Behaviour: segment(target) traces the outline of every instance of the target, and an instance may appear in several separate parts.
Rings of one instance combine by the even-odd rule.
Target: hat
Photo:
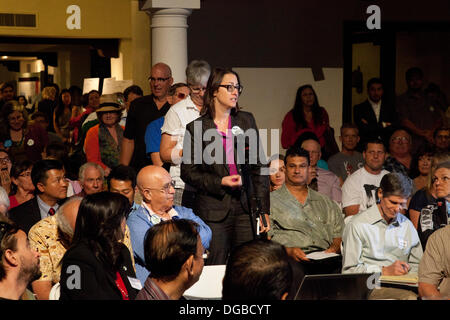
[[[109,112],[111,111],[116,112],[120,112],[125,108],[121,104],[116,94],[109,94],[107,95],[102,95],[100,99],[100,103],[98,108],[94,111],[99,112]]]

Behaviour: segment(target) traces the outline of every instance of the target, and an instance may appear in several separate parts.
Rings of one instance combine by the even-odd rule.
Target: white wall
[[[244,90],[239,101],[239,105],[246,111],[253,112],[259,129],[268,129],[268,137],[271,133],[270,129],[279,129],[279,150],[272,150],[269,137],[267,155],[271,155],[279,152],[284,154],[285,150],[281,146],[281,123],[286,113],[293,107],[295,100],[296,92],[299,86],[306,84],[311,84],[316,92],[321,106],[325,107],[329,115],[330,120],[330,124],[335,130],[336,138],[338,142],[339,130],[342,123],[342,116],[343,68],[323,68],[324,80],[315,82],[310,68],[232,68],[239,74]]]

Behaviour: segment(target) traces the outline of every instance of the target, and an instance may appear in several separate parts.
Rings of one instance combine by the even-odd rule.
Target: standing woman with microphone
[[[212,239],[210,243],[210,255],[205,264],[213,265],[218,264],[225,264],[229,253],[233,248],[240,244],[254,239],[257,234],[267,232],[270,228],[268,215],[270,207],[269,200],[269,172],[261,162],[259,155],[264,153],[260,148],[259,137],[255,120],[252,114],[241,110],[238,105],[238,100],[243,88],[240,83],[238,74],[230,69],[216,68],[209,78],[204,96],[204,102],[200,117],[187,125],[183,148],[183,160],[181,166],[181,177],[184,181],[197,189],[194,212],[208,224],[212,231]],[[249,129],[254,130],[255,135],[249,134],[245,146],[238,142],[247,135]],[[260,217],[258,227],[251,213],[257,210]],[[241,155],[246,152],[257,155],[243,159]]]

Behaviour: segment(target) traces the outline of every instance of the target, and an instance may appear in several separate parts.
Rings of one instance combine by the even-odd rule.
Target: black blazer
[[[77,246],[69,248],[61,260],[62,265],[60,281],[60,300],[122,300],[122,295],[115,282],[115,274],[112,274],[105,269],[103,265],[90,248],[88,242],[82,241]],[[128,277],[136,278],[129,250],[125,245],[122,245],[121,255],[122,263],[118,271],[127,289],[130,300],[134,300],[139,290],[134,289],[129,282]],[[74,288],[76,271],[73,271],[73,266],[79,267],[79,276],[80,274],[79,288]]]
[[[367,100],[362,103],[354,106],[353,115],[354,113],[354,121],[357,126],[359,130],[360,141],[360,145],[363,145],[365,141],[376,138],[386,139],[387,132],[387,128],[383,128],[382,122],[391,123],[392,125],[396,125],[397,121],[396,111],[392,105],[389,105],[382,101],[380,109],[380,114],[379,121],[377,121],[375,113],[369,101]],[[367,124],[362,121],[363,119],[367,121]]]
[[[11,220],[17,224],[24,232],[28,233],[32,226],[41,220],[41,216],[37,199],[37,195],[35,197],[14,208],[9,211],[8,216]],[[67,198],[58,202],[59,205],[61,205],[65,202]]]
[[[222,137],[217,131],[213,120],[209,115],[205,115],[193,121],[187,125],[183,149],[183,161],[181,165],[181,179],[197,189],[195,212],[205,221],[216,222],[223,220],[230,210],[233,193],[237,193],[244,209],[248,212],[249,208],[247,197],[247,193],[252,197],[258,198],[261,212],[269,214],[270,207],[269,194],[269,176],[260,173],[262,168],[267,167],[265,160],[261,159],[259,155],[264,153],[260,148],[259,136],[255,120],[252,114],[244,111],[239,111],[231,116],[232,128],[237,126],[244,131],[248,129],[255,129],[257,143],[255,147],[246,136],[244,149],[242,143],[236,143],[237,139],[234,140],[235,161],[239,175],[243,178],[244,183],[241,189],[236,191],[221,185],[221,181],[223,177],[230,175],[229,169],[226,163],[226,155],[222,143]],[[210,164],[206,163],[202,153],[207,147],[212,148],[212,143],[216,141],[223,154],[221,163],[214,162]],[[200,139],[208,129],[212,129],[211,133],[213,137],[210,141]],[[239,164],[237,160],[237,153],[245,154],[245,164]],[[249,156],[253,151],[257,158],[252,165],[248,163]],[[195,163],[194,154],[202,152],[201,163]],[[215,157],[215,150],[210,153]],[[251,204],[255,206],[256,202]]]
[[[37,200],[37,197],[33,197],[35,198],[29,200],[14,208],[10,210],[8,214],[9,218],[19,226],[24,232],[28,233],[32,226],[41,220],[40,212]]]

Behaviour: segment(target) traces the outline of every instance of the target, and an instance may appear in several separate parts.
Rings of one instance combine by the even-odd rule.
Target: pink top
[[[226,156],[226,162],[228,165],[230,175],[234,175],[238,174],[237,167],[234,160],[234,146],[232,137],[231,126],[231,118],[229,115],[228,122],[228,133],[226,134],[218,129],[216,130],[222,135],[223,139],[222,141]],[[216,127],[217,129],[217,124]]]

